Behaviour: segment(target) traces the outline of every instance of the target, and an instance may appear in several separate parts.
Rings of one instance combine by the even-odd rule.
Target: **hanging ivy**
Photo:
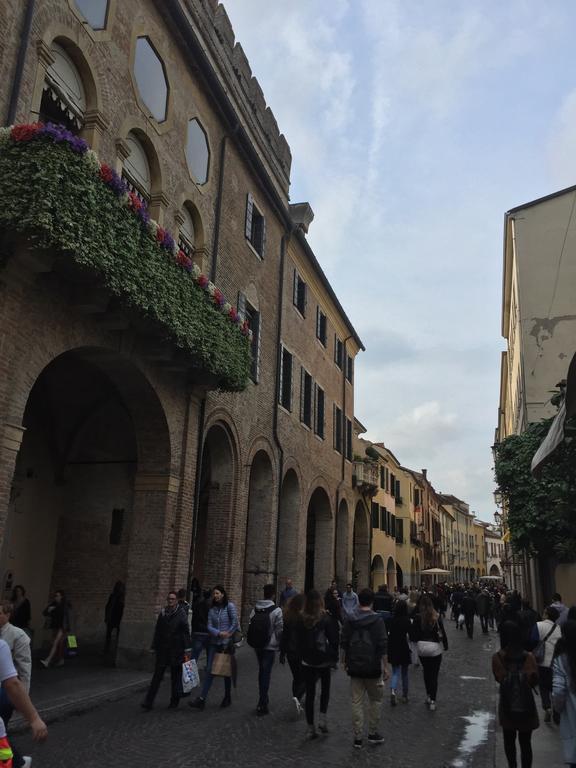
[[[195,280],[176,259],[167,257],[167,249],[174,243],[169,235],[156,225],[156,233],[151,233],[151,222],[142,220],[142,213],[120,203],[118,195],[103,181],[102,172],[85,151],[58,139],[14,141],[4,130],[0,143],[0,229],[24,235],[32,245],[56,250],[97,273],[109,290],[130,308],[161,325],[166,331],[167,339],[190,354],[192,366],[208,372],[222,389],[236,392],[245,388],[251,364],[250,343],[245,331],[238,324],[235,309],[224,302],[222,294],[203,277]]]
[[[576,444],[571,437],[558,447],[551,459],[543,466],[540,476],[536,478],[531,473],[532,458],[548,432],[552,418],[538,423],[530,425],[524,433],[507,437],[495,446],[495,478],[506,512],[512,548],[517,552],[523,551],[546,557],[555,557],[562,561],[576,560]]]

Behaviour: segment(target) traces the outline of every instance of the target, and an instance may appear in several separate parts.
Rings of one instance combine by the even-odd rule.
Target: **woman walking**
[[[179,606],[176,592],[172,589],[167,596],[167,603],[160,613],[157,620],[151,649],[156,653],[155,670],[148,691],[142,705],[144,709],[151,710],[166,669],[170,667],[171,679],[171,695],[169,708],[177,708],[182,694],[182,666],[185,656],[191,653],[191,642],[188,624],[186,616]]]
[[[219,585],[214,588],[212,594],[212,604],[209,611],[207,625],[210,641],[208,648],[207,668],[200,696],[190,703],[189,707],[204,711],[207,696],[214,679],[212,670],[216,654],[228,654],[233,655],[234,648],[232,639],[235,633],[240,627],[236,608],[233,602],[229,601],[225,588]],[[220,705],[221,709],[231,705],[231,676],[223,676],[225,695]]]
[[[495,679],[500,684],[499,705],[498,709],[500,724],[502,728],[505,752],[509,768],[517,768],[516,741],[517,735],[520,746],[521,762],[522,768],[532,768],[532,754],[531,741],[532,731],[540,726],[532,689],[538,684],[538,669],[533,655],[522,648],[522,630],[518,623],[513,621],[504,621],[500,627],[501,650],[492,656],[492,668]]]
[[[562,631],[562,651],[553,663],[553,700],[554,710],[560,714],[560,733],[562,741],[565,762],[569,764],[572,768],[576,768],[576,621],[569,619],[564,625]]]
[[[292,675],[292,695],[297,714],[302,712],[301,701],[305,692],[305,684],[302,667],[301,658],[299,654],[297,630],[304,605],[304,594],[298,593],[289,599],[284,609],[283,631],[280,643],[280,663],[284,663],[287,658]]]
[[[112,634],[115,629],[116,631],[115,641],[118,645],[119,631],[125,604],[125,584],[121,581],[116,581],[105,607],[105,618],[106,630],[105,649],[104,653],[108,654],[111,648]]]
[[[414,616],[410,634],[412,641],[416,643],[418,656],[422,666],[425,686],[427,695],[426,703],[430,711],[436,711],[436,704],[439,674],[443,652],[449,649],[446,633],[441,618],[434,608],[432,601],[428,595],[421,597],[419,611]]]
[[[306,595],[303,611],[296,629],[297,637],[297,651],[302,661],[302,668],[306,694],[305,711],[309,738],[313,739],[318,737],[314,722],[314,705],[317,681],[321,681],[319,731],[324,735],[328,733],[327,720],[327,712],[330,694],[331,668],[337,666],[339,641],[339,626],[337,620],[324,610],[324,602],[319,592],[311,589]]]
[[[392,667],[390,700],[391,706],[395,706],[397,702],[397,693],[400,675],[402,682],[402,700],[404,704],[408,702],[409,685],[408,670],[411,660],[411,650],[409,644],[409,635],[411,627],[411,622],[408,616],[408,607],[406,601],[400,600],[396,604],[393,616],[388,626],[388,660]]]
[[[45,609],[42,614],[47,618],[48,627],[52,632],[52,645],[49,654],[45,659],[41,659],[40,663],[47,669],[55,658],[56,660],[56,666],[60,667],[64,665],[64,657],[66,637],[70,629],[69,611],[70,607],[63,592],[59,590],[54,593],[54,597],[52,601]]]

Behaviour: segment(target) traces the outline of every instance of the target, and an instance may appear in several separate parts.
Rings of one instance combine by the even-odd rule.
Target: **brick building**
[[[1,564],[4,594],[16,583],[25,584],[33,607],[33,627],[42,627],[41,611],[54,588],[66,590],[73,605],[77,632],[86,642],[100,642],[105,601],[116,579],[125,582],[127,591],[119,652],[120,663],[142,663],[157,609],[169,587],[188,584],[193,576],[208,587],[221,582],[245,609],[266,582],[291,576],[299,587],[351,578],[354,544],[368,528],[368,513],[352,483],[352,431],[354,400],[354,359],[362,345],[305,237],[313,215],[309,204],[289,204],[291,153],[233,32],[223,6],[212,0],[10,0],[0,6],[0,108],[4,125],[37,121],[59,123],[87,140],[100,159],[122,179],[134,212],[143,202],[158,225],[149,243],[117,200],[108,199],[78,159],[66,166],[63,146],[36,141],[15,148],[4,135],[0,161],[12,173],[0,180],[0,494]],[[172,262],[159,272],[157,242],[171,250],[165,230],[173,234],[180,271]],[[222,308],[251,327],[248,339],[222,311],[220,290],[230,302]],[[123,243],[144,242],[145,258],[135,245],[129,255]],[[99,216],[94,201],[110,207]]]

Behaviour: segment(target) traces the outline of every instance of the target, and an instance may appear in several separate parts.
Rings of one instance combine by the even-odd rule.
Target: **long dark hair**
[[[305,598],[303,593],[298,593],[290,598],[284,608],[283,615],[284,622],[287,624],[296,622],[300,618],[304,606]]]
[[[570,678],[570,686],[572,691],[576,692],[576,621],[572,620],[567,620],[562,628],[562,634],[564,642],[563,652],[567,660]]]
[[[438,620],[438,614],[435,609],[431,598],[427,595],[423,595],[420,600],[419,611],[420,619],[422,626],[433,626]]]
[[[520,656],[523,652],[522,633],[520,625],[515,621],[506,620],[500,626],[499,631],[500,635],[501,649],[504,650],[507,656],[514,657]]]
[[[325,612],[324,607],[324,601],[320,593],[317,590],[311,589],[306,594],[302,616],[304,624],[307,628],[311,628],[321,620]]]
[[[406,600],[398,600],[394,608],[394,618],[399,618],[404,617],[408,615],[408,608]]]
[[[227,593],[223,586],[217,584],[212,591],[217,590],[222,593],[222,600],[218,603],[215,602],[213,598],[212,602],[212,606],[226,607],[229,601]]]

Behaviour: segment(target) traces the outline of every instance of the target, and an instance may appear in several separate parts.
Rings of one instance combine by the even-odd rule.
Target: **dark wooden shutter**
[[[248,193],[247,196],[246,212],[245,221],[245,237],[249,240],[251,240],[252,228],[252,222],[253,210],[254,202],[251,193]]]
[[[253,331],[257,334],[256,344],[254,346],[256,357],[254,365],[254,378],[256,383],[258,383],[260,378],[261,352],[262,326],[261,312],[258,312],[254,314],[254,327]]]
[[[293,276],[293,304],[298,307],[298,274],[296,270],[297,269],[294,269]]]
[[[261,233],[261,249],[260,256],[264,259],[265,254],[267,234],[266,227],[266,219],[262,214]]]
[[[317,306],[316,315],[316,336],[319,340],[321,338],[320,331],[320,310],[319,306]]]
[[[301,366],[300,389],[300,421],[303,422],[304,420],[304,413],[305,407],[304,409],[305,397],[305,370],[303,366]]]
[[[284,354],[284,349],[282,345],[280,347],[280,353],[279,358],[280,362],[279,377],[279,381],[278,402],[282,404],[283,386],[283,376]]]

